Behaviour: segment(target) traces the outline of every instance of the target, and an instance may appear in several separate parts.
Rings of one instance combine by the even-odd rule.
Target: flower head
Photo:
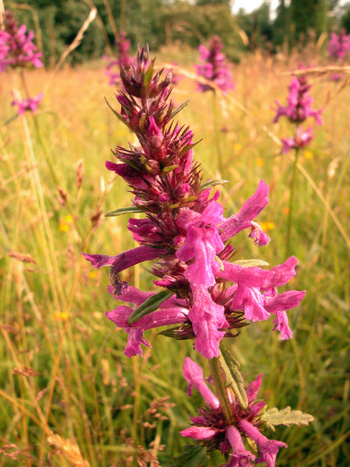
[[[136,58],[129,67],[121,66],[122,89],[117,96],[117,103],[121,105],[118,117],[137,137],[138,143],[130,144],[128,148],[117,146],[114,151],[115,162],[107,161],[106,167],[123,178],[133,196],[133,207],[144,213],[144,219],[129,218],[128,229],[140,246],[114,256],[84,254],[95,268],[111,266],[110,276],[115,297],[128,303],[130,287],[118,277],[122,271],[144,261],[153,261],[152,271],[156,278],[154,284],[165,289],[173,296],[171,308],[163,303],[152,309],[145,303],[150,294],[138,291],[138,302],[130,301],[137,306],[146,308],[151,312],[135,322],[134,308],[123,304],[106,315],[128,333],[127,356],[141,354],[141,344],[147,345],[143,332],[154,327],[178,324],[162,333],[177,339],[195,339],[194,348],[207,358],[217,357],[222,338],[235,336],[235,330],[253,322],[269,318],[272,313],[274,329],[280,330],[282,338],[291,337],[286,312],[299,304],[304,292],[293,295],[278,295],[276,288],[287,283],[295,273],[293,259],[268,271],[260,268],[242,266],[230,262],[234,254],[235,236],[244,229],[249,229],[249,236],[260,246],[268,245],[270,239],[255,220],[268,203],[268,186],[261,180],[254,195],[249,198],[238,212],[226,218],[217,191],[212,197],[211,189],[203,187],[199,166],[193,159],[193,135],[191,129],[174,122],[174,116],[178,111],[170,99],[172,88],[172,74],[163,75],[163,70],[154,73],[154,60],[149,59],[148,51],[140,48]]]
[[[33,31],[26,32],[26,26],[22,24],[19,28],[10,10],[6,10],[3,15],[4,30],[0,30],[0,72],[5,71],[7,67],[18,67],[23,68],[30,64],[37,68],[43,67],[43,65],[40,59],[42,53],[37,51],[36,47],[32,41],[34,37]]]
[[[235,84],[233,83],[231,74],[225,56],[222,52],[223,45],[219,36],[214,36],[210,43],[208,49],[202,44],[201,44],[199,48],[202,64],[196,66],[197,74],[207,80],[212,82],[224,92],[235,88]],[[208,83],[204,83],[198,82],[198,91],[205,92],[211,90],[215,90],[215,88]]]
[[[274,440],[270,440],[261,433],[262,423],[259,415],[266,404],[262,401],[255,401],[261,384],[262,374],[247,387],[248,407],[243,410],[231,389],[227,387],[227,399],[230,411],[230,424],[224,416],[219,401],[204,380],[202,369],[187,356],[183,368],[184,376],[190,386],[198,390],[201,394],[205,402],[205,406],[199,410],[199,416],[191,418],[192,426],[180,432],[182,436],[194,439],[211,449],[220,449],[225,455],[230,448],[229,461],[224,467],[250,467],[253,460],[255,465],[266,461],[268,467],[274,467],[279,448],[287,447],[286,443]],[[243,439],[248,437],[255,442],[259,450],[258,460],[244,445]]]
[[[21,100],[16,99],[12,92],[13,98],[12,105],[18,107],[18,115],[22,115],[25,111],[29,111],[34,113],[37,109],[43,97],[43,93],[41,93],[36,96],[35,97]]]
[[[347,53],[350,49],[350,35],[347,35],[345,29],[342,29],[339,34],[332,32],[330,38],[328,48],[328,52],[330,57],[336,58],[342,60],[344,59]]]
[[[289,87],[289,95],[287,99],[287,105],[283,106],[276,100],[277,109],[272,109],[276,111],[274,122],[275,124],[282,115],[288,118],[290,122],[297,124],[301,123],[310,117],[315,118],[317,124],[322,125],[321,110],[316,110],[312,108],[313,99],[309,93],[311,85],[307,83],[307,79],[306,76],[301,75],[292,78]]]
[[[289,137],[291,138],[282,138],[283,147],[282,150],[282,154],[286,154],[288,152],[292,149],[300,149],[306,147],[310,142],[313,138],[313,132],[312,127],[310,127],[306,130],[304,131],[301,125],[297,127],[297,133],[295,138]]]

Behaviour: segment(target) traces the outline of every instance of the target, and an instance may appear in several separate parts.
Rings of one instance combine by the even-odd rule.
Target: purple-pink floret
[[[185,378],[191,388],[197,389],[201,394],[205,402],[205,406],[199,410],[199,416],[191,418],[192,426],[180,432],[182,436],[191,438],[212,449],[220,449],[226,456],[230,447],[229,462],[221,467],[248,467],[252,465],[257,465],[263,462],[267,462],[267,467],[274,467],[279,448],[287,447],[286,443],[274,440],[270,440],[261,433],[262,423],[260,413],[265,406],[263,401],[255,402],[261,383],[262,377],[261,375],[248,386],[247,390],[248,406],[246,410],[242,408],[231,390],[227,388],[227,399],[229,404],[231,423],[226,420],[221,409],[219,400],[205,382],[201,368],[187,356],[183,368]],[[245,446],[243,440],[248,437],[255,442],[259,451],[258,460]]]
[[[347,35],[345,29],[342,29],[339,34],[332,32],[330,38],[328,48],[328,52],[330,57],[336,58],[341,60],[345,60],[344,59],[347,53],[350,49],[350,35]]]
[[[311,85],[307,83],[307,78],[301,75],[297,77],[293,77],[289,86],[289,95],[287,99],[287,105],[283,106],[276,100],[277,109],[273,109],[277,112],[273,123],[278,121],[281,116],[285,116],[293,123],[297,124],[301,123],[310,117],[315,118],[317,124],[322,125],[322,119],[321,114],[322,110],[316,110],[312,108],[313,99],[309,93]]]
[[[111,60],[108,56],[104,57],[108,62],[105,75],[109,76],[109,84],[113,86],[120,84],[120,69],[123,65],[127,70],[131,65],[132,60],[129,54],[129,51],[131,43],[126,37],[126,33],[123,31],[121,31],[118,38],[115,43],[116,47],[116,54],[117,58]]]
[[[293,149],[301,149],[307,147],[310,142],[313,138],[313,130],[310,126],[305,132],[300,124],[297,129],[296,137],[282,138],[283,147],[282,148],[282,154],[286,154],[288,152]]]
[[[11,104],[18,107],[18,115],[22,115],[25,111],[29,111],[34,113],[37,109],[43,97],[43,93],[41,93],[36,96],[32,98],[25,99],[19,100],[14,97],[13,93],[12,92],[13,98],[13,100]]]
[[[34,35],[32,31],[26,32],[26,25],[21,25],[19,28],[10,10],[6,10],[3,15],[4,30],[0,30],[0,72],[5,71],[7,67],[18,67],[23,68],[30,64],[37,68],[43,67],[43,65],[40,59],[42,53],[37,51],[37,48],[32,41],[33,41]]]
[[[267,270],[256,267],[245,267],[231,262],[235,252],[235,235],[247,228],[250,236],[259,246],[267,245],[270,240],[255,219],[269,202],[269,187],[261,180],[255,194],[248,199],[237,213],[225,218],[218,191],[212,196],[210,187],[205,189],[199,165],[193,160],[193,135],[189,127],[179,125],[174,119],[177,110],[170,98],[172,87],[171,72],[163,78],[161,71],[153,74],[154,60],[149,60],[147,51],[141,49],[129,68],[121,67],[122,89],[116,97],[121,107],[119,117],[136,136],[139,144],[130,144],[128,148],[117,146],[113,152],[117,161],[107,161],[106,167],[123,178],[133,196],[133,206],[144,213],[143,219],[129,218],[128,229],[140,246],[114,256],[85,254],[85,258],[96,268],[110,265],[112,288],[115,298],[140,307],[151,294],[130,287],[118,277],[122,271],[145,261],[153,261],[152,272],[156,277],[154,284],[173,293],[171,307],[165,302],[156,310],[130,325],[128,321],[135,308],[121,305],[106,315],[129,334],[126,355],[142,355],[140,344],[149,345],[143,336],[144,331],[151,328],[177,324],[165,333],[177,339],[194,339],[194,348],[208,359],[218,356],[220,343],[223,338],[236,336],[236,331],[251,322],[266,320],[273,314],[273,328],[280,331],[282,339],[291,337],[286,311],[297,306],[305,292],[286,292],[278,295],[277,288],[286,284],[295,274],[296,259],[292,256],[283,265]]]
[[[196,65],[197,74],[210,82],[212,82],[225,93],[229,90],[235,90],[235,85],[233,81],[227,60],[225,56],[222,52],[223,45],[219,36],[214,36],[207,49],[202,43],[199,47],[200,57],[203,63],[199,65]],[[210,85],[210,83],[206,83],[198,82],[198,86],[197,90],[203,92],[215,90],[215,87]]]

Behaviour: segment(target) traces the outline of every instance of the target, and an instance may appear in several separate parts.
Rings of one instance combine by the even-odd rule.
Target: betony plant
[[[117,146],[113,152],[117,162],[107,161],[105,167],[125,179],[134,198],[131,206],[110,212],[106,216],[115,216],[128,213],[143,213],[145,218],[129,218],[128,229],[139,246],[114,256],[84,253],[85,258],[96,268],[110,266],[111,285],[107,288],[111,297],[124,303],[107,312],[106,317],[126,331],[128,338],[124,353],[129,357],[143,354],[141,345],[151,347],[144,334],[148,329],[168,327],[160,333],[180,341],[190,339],[194,341],[194,350],[209,360],[215,394],[205,385],[200,368],[188,358],[185,363],[185,379],[202,393],[206,404],[200,416],[192,420],[195,426],[181,433],[204,443],[204,453],[218,449],[228,458],[230,466],[246,466],[266,462],[269,467],[274,466],[278,448],[287,445],[278,441],[269,441],[260,431],[264,424],[275,424],[274,420],[264,408],[265,404],[253,403],[260,380],[249,386],[246,392],[238,364],[223,344],[224,340],[237,336],[237,330],[251,323],[273,318],[273,330],[279,330],[282,339],[289,339],[293,335],[288,323],[287,311],[298,306],[306,292],[290,290],[278,294],[277,288],[286,285],[295,274],[296,258],[292,256],[281,265],[266,270],[267,263],[260,260],[234,260],[236,235],[247,228],[251,239],[259,246],[267,245],[270,240],[255,219],[268,203],[268,185],[261,180],[255,194],[245,202],[238,213],[225,218],[218,191],[212,193],[214,186],[221,184],[226,180],[204,180],[199,164],[194,161],[193,134],[188,126],[182,126],[174,120],[184,106],[175,107],[170,98],[172,90],[172,72],[163,77],[163,70],[154,72],[155,60],[150,60],[148,50],[139,49],[136,58],[128,68],[121,66],[122,87],[116,97],[120,107],[119,113],[111,107],[114,113],[137,137],[138,143],[130,144],[128,148]],[[156,276],[154,283],[161,291],[142,291],[126,283],[119,275],[122,271],[145,261],[153,261],[151,272]],[[258,459],[244,447],[244,439],[254,440],[259,449]],[[307,423],[312,417],[299,413],[292,416],[285,415],[291,424],[293,416],[300,423]],[[286,419],[281,415],[277,424]]]

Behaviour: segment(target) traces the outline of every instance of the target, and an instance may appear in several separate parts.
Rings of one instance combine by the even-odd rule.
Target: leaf
[[[133,213],[142,213],[143,211],[139,208],[135,206],[131,206],[129,207],[121,208],[110,212],[106,214],[105,213],[105,217],[110,217],[119,216],[124,214]]]
[[[233,357],[230,352],[221,345],[219,359],[221,367],[224,372],[226,380],[226,387],[231,387],[234,393],[237,398],[239,403],[244,410],[247,410],[248,406],[248,398],[244,386],[244,380],[239,370],[239,364]]]
[[[261,419],[271,428],[276,425],[283,425],[287,426],[294,425],[307,425],[314,421],[314,417],[311,415],[303,412],[299,410],[291,410],[291,407],[287,406],[285,409],[279,410],[277,408],[273,408],[268,410],[262,415]]]
[[[184,452],[174,459],[172,464],[170,464],[170,467],[197,467],[201,466],[208,467],[208,460],[206,448],[201,446],[195,445],[189,445],[191,446],[186,446]]]
[[[125,119],[119,114],[115,111],[109,103],[105,97],[105,100],[108,106],[112,111],[115,116],[125,125],[130,129],[130,128]]]
[[[141,318],[154,311],[166,300],[171,297],[175,293],[173,291],[165,290],[150,297],[142,304],[133,311],[128,320],[128,324],[133,324]]]
[[[239,265],[243,267],[268,267],[269,265],[269,263],[259,259],[249,259],[247,260],[238,260],[233,262],[233,264],[235,264]]]
[[[178,107],[173,111],[170,117],[170,119],[174,118],[175,116],[187,106],[190,101],[190,99],[184,102]]]
[[[144,85],[147,90],[149,86],[153,75],[154,69],[154,60],[152,60],[144,76]]]
[[[206,189],[211,188],[218,185],[222,185],[230,182],[228,180],[220,179],[214,179],[204,182],[200,187],[200,192],[201,192]]]

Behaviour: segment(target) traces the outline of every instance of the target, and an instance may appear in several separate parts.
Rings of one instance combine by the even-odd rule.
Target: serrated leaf
[[[116,117],[125,125],[130,129],[130,128],[126,121],[121,115],[117,113],[109,103],[105,97],[105,100],[108,106]]]
[[[170,119],[174,118],[175,116],[187,106],[190,101],[190,99],[184,102],[178,107],[173,111],[170,117]]]
[[[273,408],[268,410],[263,414],[261,418],[268,426],[272,427],[278,425],[283,425],[287,426],[294,425],[307,425],[314,421],[314,417],[311,415],[303,412],[299,410],[291,410],[291,407],[286,407],[285,409],[279,410],[277,408]]]
[[[133,213],[142,213],[143,211],[139,208],[135,206],[131,206],[129,207],[121,208],[110,212],[106,214],[105,213],[105,217],[112,217],[119,216],[124,214]]]
[[[220,179],[214,179],[204,182],[200,187],[200,192],[201,192],[206,189],[211,188],[218,185],[222,185],[230,182],[228,180]]]
[[[173,295],[174,295],[174,292],[167,290],[158,293],[148,298],[145,302],[135,309],[131,315],[129,316],[128,323],[132,324],[148,314],[156,310],[162,303]]]
[[[238,260],[233,262],[233,264],[236,264],[243,267],[268,267],[269,265],[269,263],[259,259],[250,259],[246,260]]]
[[[239,403],[245,411],[248,407],[248,398],[244,386],[244,380],[239,370],[239,364],[233,357],[230,352],[221,345],[219,359],[221,368],[224,372],[226,381],[226,387],[231,387]]]
[[[184,452],[174,459],[172,464],[170,464],[170,467],[201,467],[199,466],[208,467],[208,461],[207,452],[205,447],[194,445],[186,446]]]

